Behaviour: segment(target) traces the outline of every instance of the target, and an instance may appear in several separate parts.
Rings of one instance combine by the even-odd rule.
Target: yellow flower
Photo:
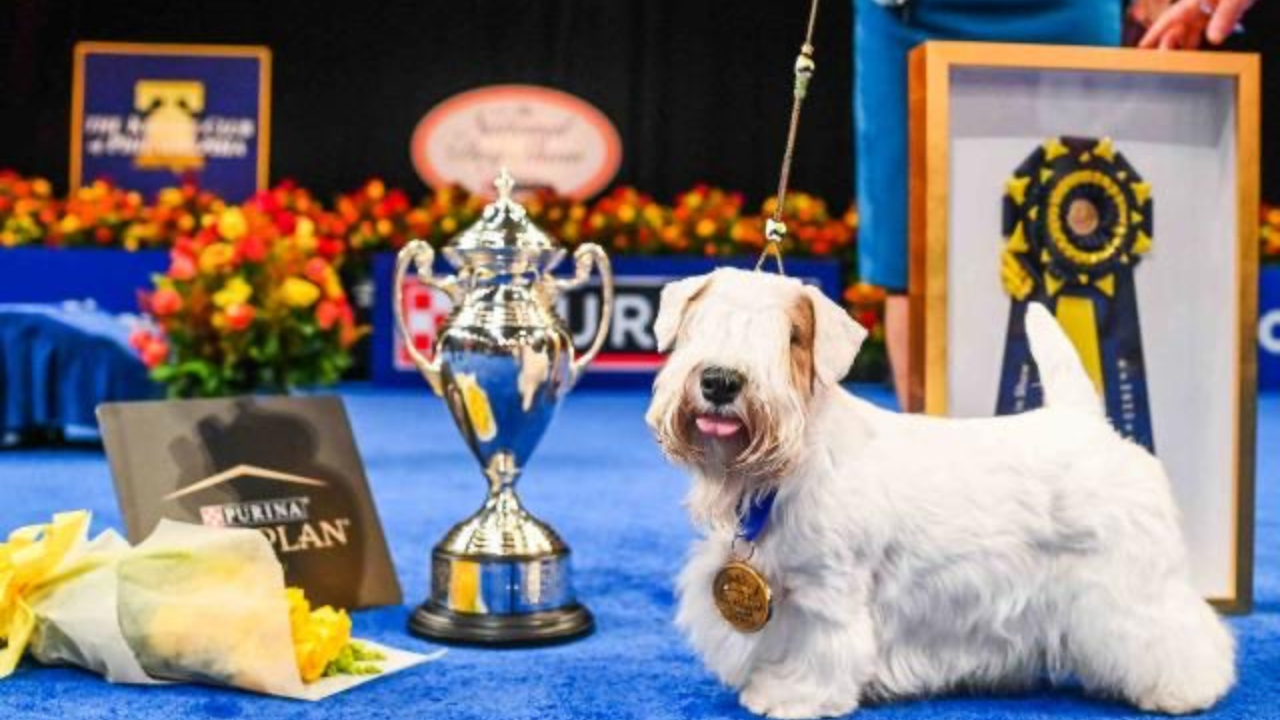
[[[298,238],[310,238],[314,236],[315,230],[315,223],[309,218],[304,216],[297,219],[295,227],[295,236]]]
[[[709,218],[704,218],[695,225],[695,231],[698,236],[704,238],[709,237],[715,233],[716,225],[714,221]]]
[[[59,224],[59,229],[62,233],[67,234],[74,233],[80,229],[82,225],[79,217],[75,215],[66,215],[61,220]]]
[[[331,299],[339,299],[345,297],[345,291],[337,274],[331,271],[326,276],[324,286],[324,290],[325,296]]]
[[[37,178],[32,181],[31,187],[33,193],[36,197],[45,198],[50,196],[52,192],[51,184],[45,178]]]
[[[297,277],[290,277],[285,280],[281,287],[281,293],[286,303],[294,308],[305,308],[311,306],[320,298],[321,292],[320,288],[308,281]]]
[[[384,237],[390,236],[394,230],[392,223],[388,220],[384,218],[377,221],[375,227],[377,234]]]
[[[215,274],[233,262],[235,255],[234,247],[226,243],[214,243],[203,249],[200,254],[198,264],[201,271],[207,274]]]
[[[50,524],[26,526],[13,531],[6,542],[0,544],[0,637],[6,641],[0,649],[0,679],[10,675],[21,658],[35,626],[35,616],[25,596],[43,582],[49,579],[70,551],[84,541],[90,518],[88,511],[81,511],[55,514]]]
[[[312,682],[320,678],[327,667],[351,641],[351,621],[346,612],[325,606],[312,610],[301,589],[291,587],[286,589],[295,656],[303,682]]]
[[[239,274],[228,279],[221,289],[213,294],[213,303],[220,308],[225,308],[234,304],[247,302],[252,295],[253,289]]]
[[[239,207],[233,207],[226,210],[217,218],[217,232],[225,239],[233,242],[244,236],[248,230],[246,217]]]
[[[618,211],[618,218],[624,223],[629,223],[635,220],[637,213],[635,207],[629,204],[623,204]]]
[[[181,190],[175,187],[168,187],[161,189],[158,195],[158,200],[160,204],[170,206],[175,206],[183,204],[183,198]]]

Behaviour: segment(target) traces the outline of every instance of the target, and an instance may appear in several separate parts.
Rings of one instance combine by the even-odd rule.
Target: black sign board
[[[97,411],[129,539],[135,543],[146,537],[162,518],[215,526],[256,528],[269,539],[284,567],[287,584],[303,587],[312,603],[351,608],[401,603],[402,597],[344,406],[338,397],[246,397],[204,400],[175,400],[102,404]]]

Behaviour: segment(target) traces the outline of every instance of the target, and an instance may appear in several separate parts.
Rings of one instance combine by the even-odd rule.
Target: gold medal
[[[735,559],[725,564],[716,575],[713,582],[713,596],[717,607],[724,619],[740,632],[749,633],[759,632],[767,623],[771,615],[771,591],[767,581],[759,572],[745,562]]]

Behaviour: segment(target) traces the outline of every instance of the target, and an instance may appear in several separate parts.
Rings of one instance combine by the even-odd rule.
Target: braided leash
[[[813,58],[814,48],[812,44],[819,0],[811,0],[810,10],[805,40],[795,61],[794,68],[793,101],[787,138],[781,168],[774,212],[765,222],[765,244],[755,266],[756,271],[760,271],[768,257],[774,257],[779,274],[785,274],[782,250],[782,243],[788,232],[783,216],[787,190],[802,106],[807,93],[809,84],[816,67]]]

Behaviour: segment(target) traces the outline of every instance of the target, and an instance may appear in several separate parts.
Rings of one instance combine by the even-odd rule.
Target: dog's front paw
[[[836,698],[805,683],[791,683],[760,677],[756,677],[739,693],[740,704],[755,714],[779,720],[807,720],[848,715],[858,708],[857,697]]]

